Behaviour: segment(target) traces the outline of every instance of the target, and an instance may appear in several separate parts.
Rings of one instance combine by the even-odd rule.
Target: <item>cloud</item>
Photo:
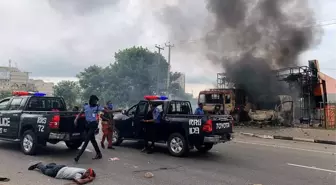
[[[9,59],[18,64],[19,69],[32,72],[32,76],[49,79],[70,79],[86,67],[95,64],[105,66],[114,61],[114,53],[120,49],[136,45],[142,45],[154,50],[154,44],[163,44],[167,41],[171,41],[176,45],[172,50],[172,70],[185,72],[188,84],[216,83],[216,72],[223,72],[222,68],[211,65],[199,50],[203,47],[197,39],[210,27],[206,25],[210,24],[203,0],[160,0],[145,0],[141,1],[129,0],[33,0],[29,1],[0,1],[0,22],[1,26],[0,33],[0,64],[6,65]],[[183,19],[186,24],[172,24],[177,19]],[[170,7],[178,4],[180,9],[175,10]],[[321,12],[326,12],[322,9],[336,6],[321,6]],[[197,40],[195,42],[178,42],[181,40]],[[331,48],[325,47],[326,52],[336,50]],[[167,57],[167,48],[162,52]],[[311,56],[319,56],[324,54],[311,54]],[[332,40],[330,36],[325,40]],[[171,15],[169,20],[166,15]]]

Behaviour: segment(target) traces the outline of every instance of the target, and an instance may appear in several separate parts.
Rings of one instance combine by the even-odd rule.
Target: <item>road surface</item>
[[[63,185],[68,182],[50,178],[34,171],[26,171],[29,164],[35,161],[53,162],[86,168],[91,167],[96,170],[98,176],[93,185],[104,185],[108,184],[119,185],[251,185],[255,184],[270,185],[334,185],[336,181],[335,177],[336,173],[336,164],[335,147],[330,145],[326,145],[288,141],[261,139],[241,136],[237,136],[233,142],[228,143],[215,146],[211,152],[207,154],[201,154],[195,151],[191,153],[188,158],[178,158],[170,156],[166,148],[162,146],[158,147],[157,152],[150,155],[139,152],[142,146],[136,142],[126,142],[114,150],[103,150],[104,159],[97,161],[92,161],[91,157],[95,156],[91,144],[77,165],[72,162],[76,152],[69,151],[63,144],[51,145],[44,149],[39,155],[34,157],[23,155],[15,144],[10,143],[0,142],[0,177],[7,177],[11,179],[9,182],[0,182],[0,185],[44,185],[48,184]],[[152,178],[145,178],[144,174],[151,171],[155,176]],[[114,161],[108,160],[115,157],[119,159]]]

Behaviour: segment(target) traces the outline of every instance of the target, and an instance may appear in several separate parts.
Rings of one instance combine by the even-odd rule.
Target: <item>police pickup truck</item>
[[[157,141],[166,143],[171,154],[178,157],[187,155],[190,149],[195,148],[202,152],[208,152],[215,144],[227,142],[231,140],[233,121],[232,115],[193,115],[190,101],[164,100],[158,97],[158,100],[150,100],[161,112],[161,123],[156,124],[156,133]],[[142,140],[144,136],[143,124],[155,124],[153,123],[143,123],[142,121],[147,114],[149,106],[149,100],[143,100],[138,103],[127,110],[123,111],[121,115],[115,116],[115,126],[113,138],[113,143],[116,145],[120,145],[123,140]]]
[[[60,141],[65,141],[66,146],[71,149],[76,149],[81,146],[83,139],[82,135],[85,128],[85,119],[83,118],[79,119],[78,126],[74,127],[74,120],[78,113],[79,112],[72,112],[66,111],[66,106],[64,100],[59,97],[48,97],[43,93],[38,93],[24,92],[14,92],[12,97],[5,98],[0,101],[0,140],[17,142],[20,143],[22,152],[28,155],[35,155],[39,146],[46,146],[47,142],[54,144],[58,143]]]

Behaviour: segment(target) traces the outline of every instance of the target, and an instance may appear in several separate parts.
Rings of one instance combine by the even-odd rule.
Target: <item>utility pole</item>
[[[158,55],[159,53],[158,58],[156,70],[157,74],[156,73],[157,81],[156,90],[156,94],[159,95],[159,68],[161,61],[160,62],[161,58],[160,56],[161,54],[161,50],[164,50],[164,48],[159,45],[155,45],[155,46],[158,50]]]
[[[167,91],[165,92],[167,92],[167,96],[169,96],[169,92],[170,80],[170,71],[171,55],[171,48],[175,46],[171,44],[170,43],[169,41],[168,45],[166,42],[165,46],[168,47],[168,62],[167,77],[167,82],[166,87]]]

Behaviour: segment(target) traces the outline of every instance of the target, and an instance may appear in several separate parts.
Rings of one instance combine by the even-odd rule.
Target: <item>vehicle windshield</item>
[[[211,104],[223,104],[224,96],[223,94],[200,94],[199,99],[199,103],[201,103],[206,104],[204,103]]]
[[[31,97],[27,105],[26,110],[37,111],[51,111],[53,110],[66,111],[66,108],[64,103],[62,100],[62,99],[54,97]]]

